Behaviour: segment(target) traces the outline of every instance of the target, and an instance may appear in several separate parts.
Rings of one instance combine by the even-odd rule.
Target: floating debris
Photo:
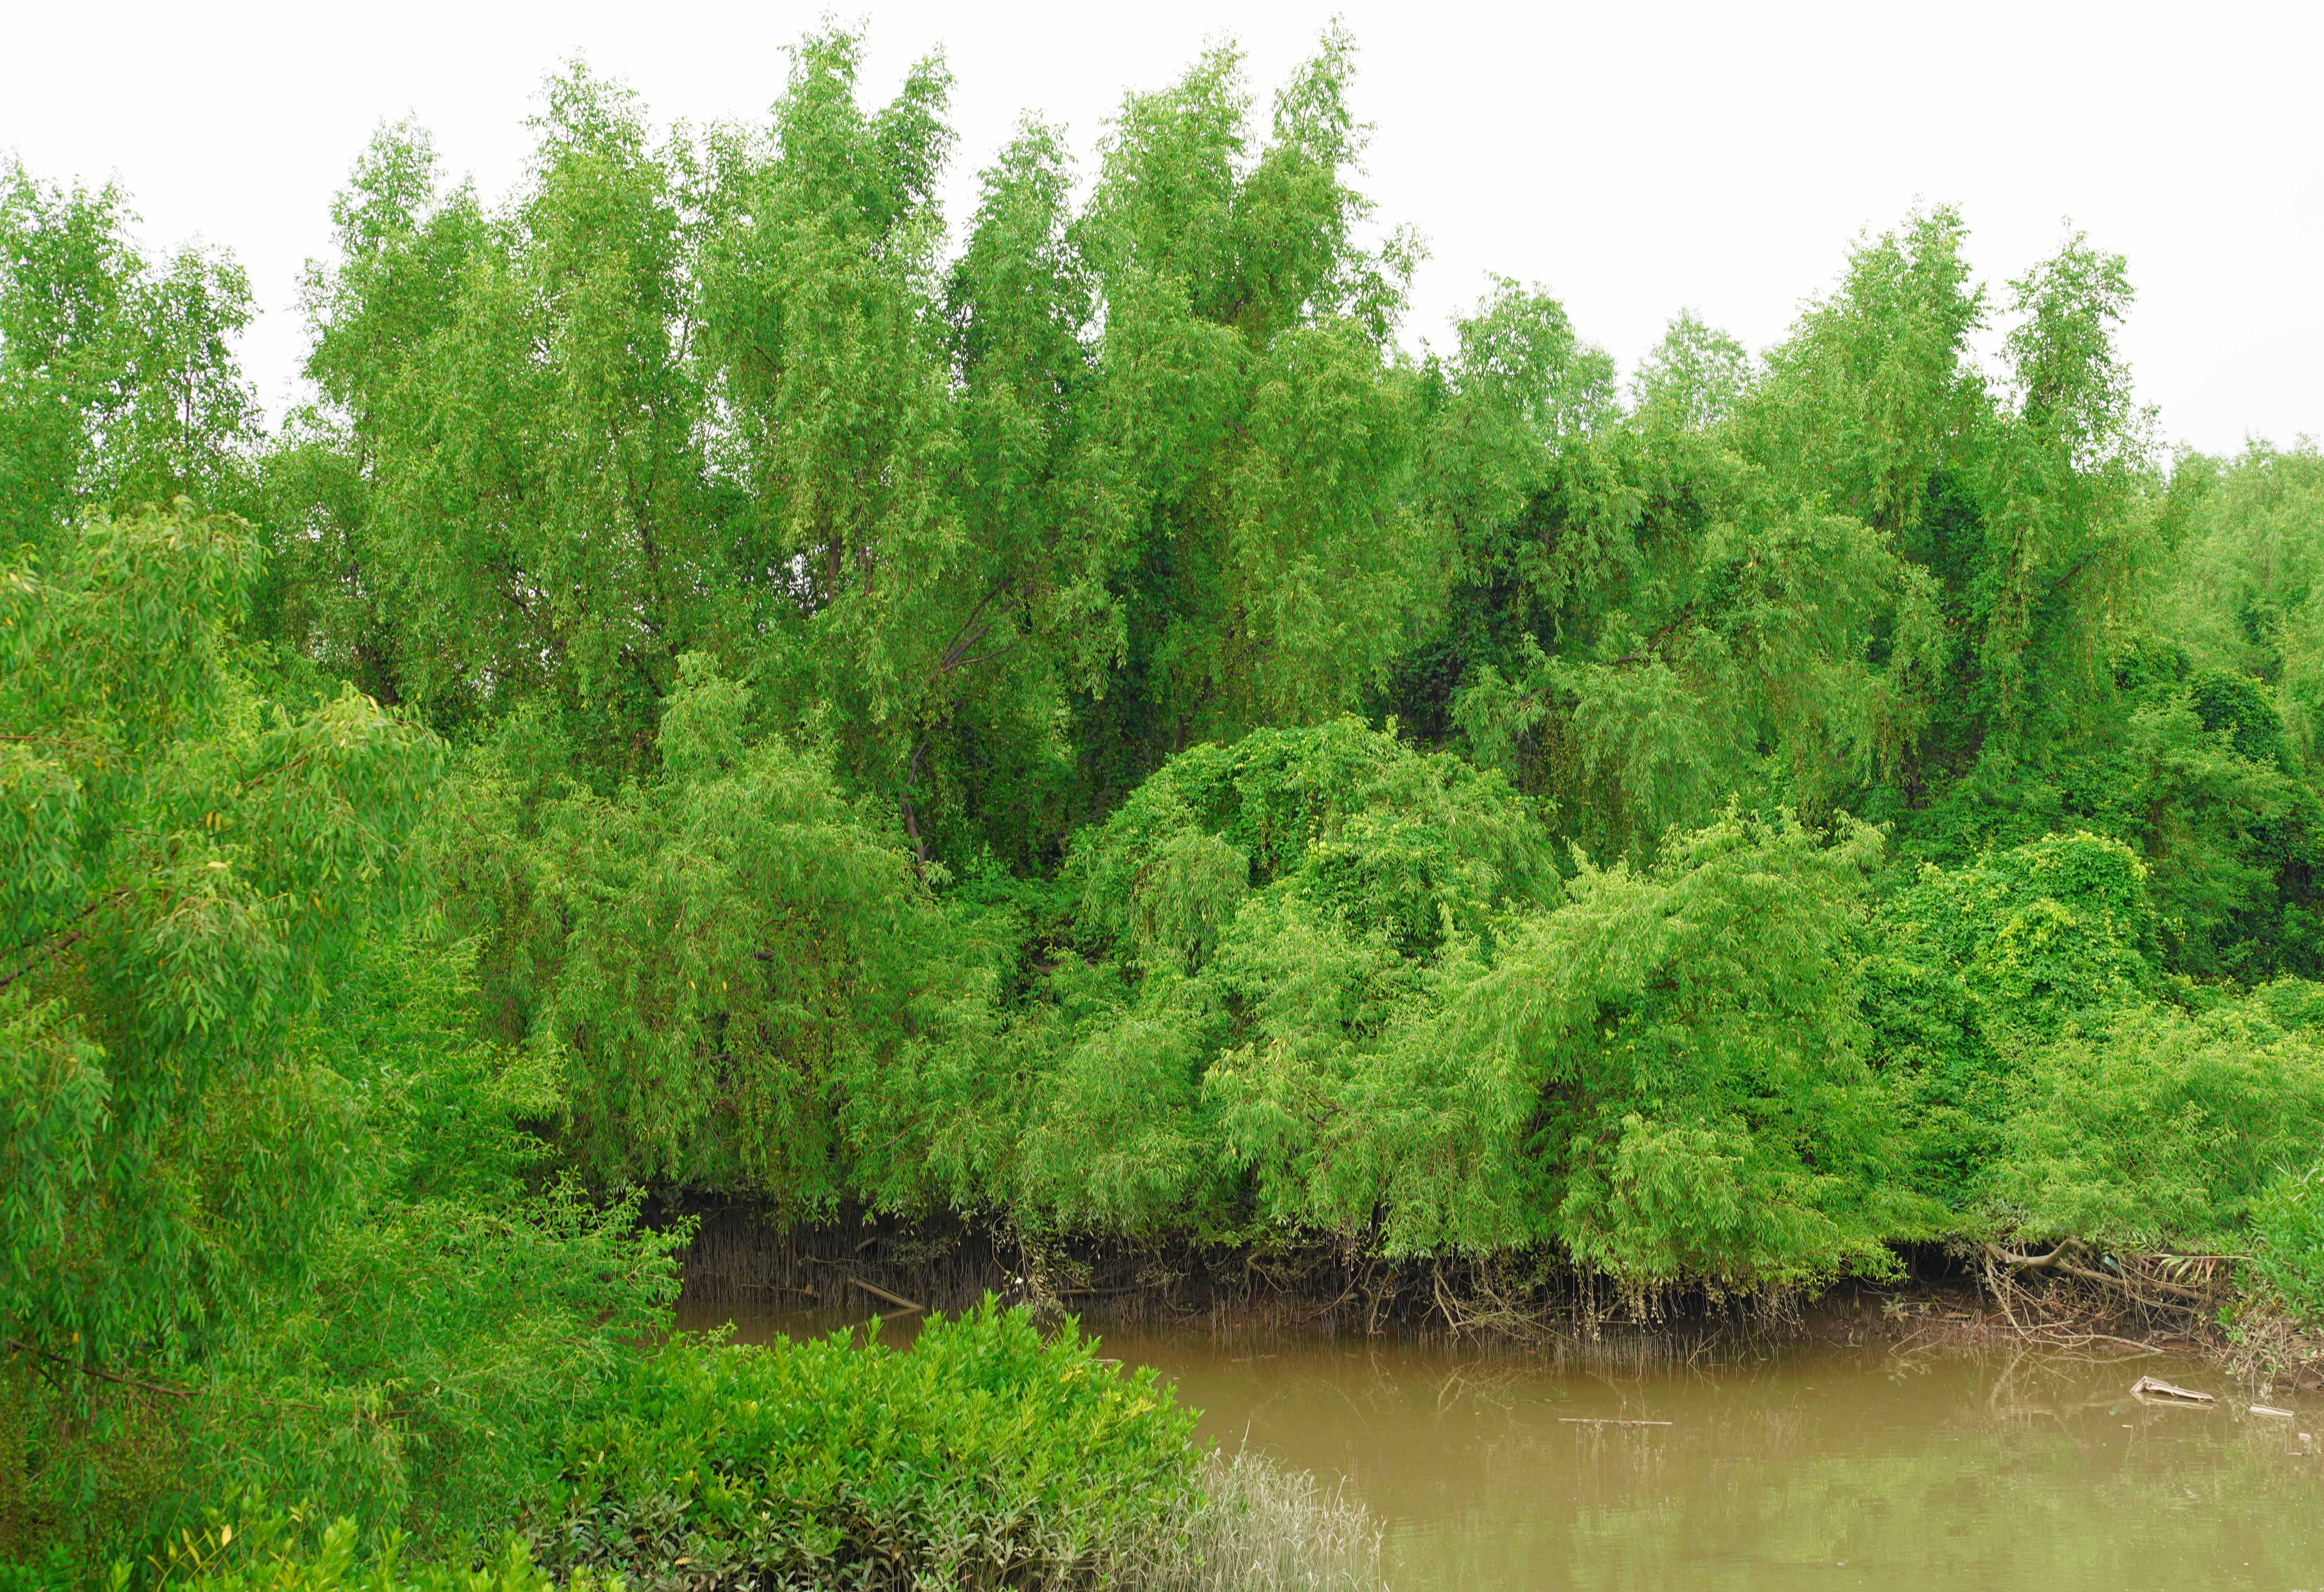
[[[857,1288],[895,1305],[905,1313],[924,1313],[926,1307],[857,1277],[851,1276],[845,1280]]]
[[[2130,1389],[2131,1395],[2144,1402],[2153,1401],[2169,1403],[2211,1405],[2216,1402],[2213,1394],[2176,1385],[2152,1376],[2142,1376]]]
[[[1668,1427],[1675,1423],[1665,1420],[1625,1419],[1602,1417],[1559,1417],[1559,1421],[1563,1423],[1609,1425],[1624,1427]]]

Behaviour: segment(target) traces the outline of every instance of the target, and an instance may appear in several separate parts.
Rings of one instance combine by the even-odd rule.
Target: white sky
[[[1377,125],[1368,179],[1384,222],[1414,224],[1430,243],[1406,340],[1435,340],[1497,272],[1544,283],[1563,299],[1580,329],[1630,365],[1683,305],[1763,347],[1781,336],[1802,298],[1831,283],[1858,230],[1892,225],[1918,199],[1963,207],[1978,269],[1996,286],[2056,246],[2066,218],[2128,259],[2141,298],[2125,340],[2144,400],[2160,405],[2164,436],[2216,451],[2324,429],[2324,5],[1394,5],[1350,0],[1337,7],[1360,41],[1360,113]],[[290,396],[304,341],[294,295],[302,262],[327,250],[328,200],[376,124],[412,112],[433,131],[447,166],[496,198],[518,177],[529,145],[522,124],[543,74],[576,50],[639,89],[659,122],[759,115],[782,86],[786,47],[825,14],[824,2],[774,3],[280,5],[0,0],[0,35],[15,57],[0,70],[0,142],[42,178],[122,181],[156,248],[197,235],[237,253],[264,310],[244,351],[271,411]],[[882,0],[866,7],[869,94],[884,99],[911,59],[941,45],[957,78],[951,220],[964,224],[976,174],[1027,108],[1065,123],[1085,155],[1123,89],[1168,81],[1214,36],[1239,38],[1262,97],[1307,50],[1333,7],[1194,0],[1134,6]]]

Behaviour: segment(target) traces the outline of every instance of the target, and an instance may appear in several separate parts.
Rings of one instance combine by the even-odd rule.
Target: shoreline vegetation
[[[1724,1339],[1913,1338],[2128,1356],[2168,1352],[2201,1358],[2261,1391],[2324,1391],[2324,1338],[2315,1324],[2236,1291],[2231,1256],[2090,1255],[2070,1240],[2048,1256],[2016,1256],[1996,1246],[1919,1246],[1893,1278],[1845,1280],[1827,1289],[1721,1296],[1695,1285],[1630,1292],[1548,1256],[1498,1257],[1494,1263],[1416,1261],[1393,1266],[1324,1246],[1258,1252],[1240,1247],[1086,1246],[1041,1248],[952,1223],[897,1223],[867,1212],[815,1227],[786,1227],[761,1210],[713,1204],[688,1213],[695,1236],[681,1257],[684,1297],[695,1321],[736,1307],[757,1318],[856,1313],[897,1323],[923,1309],[960,1310],[989,1294],[1050,1323],[1072,1316],[1084,1330],[1163,1326],[1203,1331],[1288,1330],[1333,1337],[1414,1337],[1572,1353],[1603,1340],[1620,1350],[1662,1340],[1682,1357]]]
[[[970,215],[940,214],[951,76],[934,58],[868,105],[853,35],[807,36],[765,115],[702,128],[657,125],[629,89],[576,62],[547,81],[522,181],[483,196],[404,123],[360,151],[303,290],[309,400],[270,427],[234,352],[254,311],[243,267],[213,246],[149,252],[124,195],[0,166],[0,1590],[364,1587],[1360,1587],[1378,1578],[1378,1533],[1309,1479],[1203,1451],[1166,1387],[1095,1356],[1074,1311],[1311,1307],[1318,1329],[1556,1334],[1757,1321],[1891,1299],[1910,1326],[2112,1350],[2180,1333],[2264,1384],[2313,1378],[2324,1307],[2324,460],[2311,440],[2218,458],[2167,450],[2119,353],[2130,267],[2078,232],[2000,285],[1972,276],[1962,215],[1932,206],[1856,238],[1783,341],[1756,352],[1687,312],[1626,373],[1539,286],[1498,280],[1440,347],[1402,324],[1420,246],[1364,197],[1353,41],[1336,28],[1264,103],[1227,45],[1123,104],[1092,145],[1028,119],[984,169]],[[941,1308],[905,1356],[846,1337],[752,1348],[671,1333],[682,1284],[877,1291]]]

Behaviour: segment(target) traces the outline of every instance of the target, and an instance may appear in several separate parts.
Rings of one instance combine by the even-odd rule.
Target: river
[[[1244,1444],[1352,1489],[1385,1526],[1391,1584],[1401,1592],[1551,1588],[1773,1592],[1803,1587],[2118,1592],[2135,1588],[2324,1589],[2324,1400],[2276,1398],[2296,1412],[2291,1422],[2249,1413],[2249,1398],[2211,1367],[2167,1357],[2110,1361],[1869,1336],[1858,1345],[1795,1339],[1707,1347],[1688,1361],[1647,1340],[1557,1357],[1499,1346],[1145,1329],[1102,1331],[1108,1354],[1158,1367],[1202,1416],[1201,1432],[1230,1448]],[[2218,1394],[2208,1409],[2141,1403],[2127,1391],[2144,1374]],[[742,1340],[828,1328],[825,1320],[749,1315],[734,1323]],[[695,1308],[683,1324],[699,1329],[737,1313]]]

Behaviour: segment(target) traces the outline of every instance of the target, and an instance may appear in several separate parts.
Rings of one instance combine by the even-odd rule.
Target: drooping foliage
[[[637,1344],[664,1329],[686,1224],[641,1231],[636,1191],[601,1201],[558,1171],[532,1125],[558,1102],[539,1073],[475,1032],[473,946],[410,933],[387,940],[338,981],[328,1006],[293,1036],[289,1051],[346,1122],[346,1185],[306,1254],[297,1286],[269,1298],[260,1326],[218,1364],[198,1405],[200,1491],[297,1503],[314,1519],[351,1521],[374,1535],[399,1534],[430,1553],[475,1541],[507,1516],[511,1486],[575,1417],[599,1407],[632,1364]]]
[[[2011,1107],[1996,1155],[1979,1171],[1977,1192],[1990,1218],[2015,1234],[2036,1239],[2080,1238],[2130,1251],[2234,1252],[2259,1200],[2282,1172],[2304,1169],[2316,1158],[2314,1124],[2324,1107],[2324,1054],[2317,1046],[2315,992],[2303,986],[2266,986],[2244,1001],[2198,1016],[2149,1006],[2074,1026],[2031,1055],[2010,1082]]]
[[[480,872],[513,855],[512,873],[482,906],[507,913],[505,956],[548,971],[528,1034],[540,1072],[557,1087],[569,1148],[594,1177],[749,1190],[787,1205],[827,1210],[839,1193],[835,1111],[853,1081],[879,1066],[914,1027],[917,1005],[942,989],[942,919],[892,823],[868,823],[842,798],[825,759],[796,750],[779,732],[745,740],[746,690],[690,654],[659,725],[659,770],[604,799],[582,788],[538,806],[533,841],[479,855]]]
[[[949,1054],[937,1054],[916,1108],[933,1129],[959,1109],[945,1096],[964,1084],[975,1089],[967,1119],[989,1126],[978,1163],[945,1156],[953,1201],[998,1183],[1026,1219],[1070,1229],[1166,1230],[1176,1221],[1368,1228],[1372,1214],[1296,1196],[1275,1176],[1277,1156],[1319,1154],[1317,1136],[1343,1133],[1332,1097],[1374,1072],[1397,1019],[1507,933],[1513,916],[1554,895],[1558,883],[1535,814],[1499,777],[1342,720],[1305,731],[1259,731],[1230,748],[1196,748],[1173,760],[1077,847],[1065,873],[1070,932],[1049,934],[1021,1003],[998,1014],[1021,1054],[1019,1083],[998,1092]]]

